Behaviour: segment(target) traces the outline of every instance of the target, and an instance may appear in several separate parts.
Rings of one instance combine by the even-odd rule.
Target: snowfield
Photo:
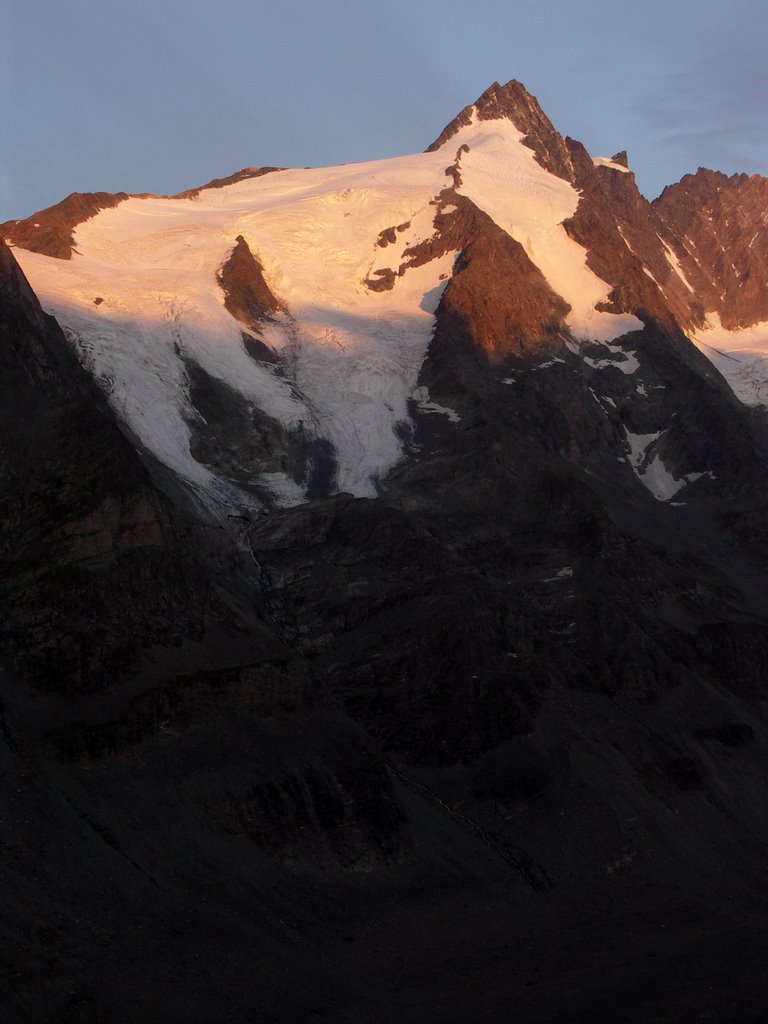
[[[735,394],[744,404],[754,406],[768,406],[768,322],[759,323],[751,327],[737,330],[730,330],[722,327],[718,313],[707,313],[707,326],[692,335],[692,339],[700,350],[706,355],[727,380]]]
[[[586,251],[567,236],[561,222],[575,212],[579,195],[568,183],[542,169],[510,121],[472,121],[436,152],[330,168],[273,172],[183,199],[132,198],[78,226],[73,259],[65,262],[16,248],[16,256],[46,310],[56,315],[136,439],[211,504],[255,502],[192,458],[188,421],[198,414],[191,409],[185,359],[191,359],[271,417],[331,442],[336,452],[338,489],[360,496],[376,494],[376,484],[403,456],[396,426],[409,419],[408,402],[456,420],[454,413],[431,404],[416,382],[433,330],[435,311],[457,255],[452,252],[396,278],[392,290],[375,292],[364,284],[378,269],[398,269],[406,249],[434,234],[435,199],[449,182],[444,171],[461,146],[459,189],[523,246],[553,288],[573,307],[567,323],[576,339],[607,341],[643,325],[634,317],[596,311],[611,289],[586,266]],[[264,341],[283,355],[282,372],[247,355],[242,340],[243,326],[228,313],[216,276],[241,234],[263,266],[267,283],[286,311],[259,332]],[[280,504],[304,501],[304,488],[281,473],[254,473],[253,483],[268,487]],[[380,231],[408,223],[392,245],[378,246]]]

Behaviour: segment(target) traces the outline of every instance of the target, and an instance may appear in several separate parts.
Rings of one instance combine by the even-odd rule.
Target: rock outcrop
[[[731,329],[745,327],[768,319],[768,295],[765,285],[765,269],[768,258],[768,227],[765,222],[765,212],[768,207],[768,180],[758,175],[737,174],[730,176],[700,168],[695,175],[686,175],[677,184],[667,187],[652,205],[662,221],[661,234],[674,253],[682,268],[689,288],[708,311],[717,313],[723,326]]]
[[[245,326],[254,332],[258,332],[265,319],[269,319],[282,309],[281,305],[270,289],[264,277],[263,268],[258,260],[252,253],[245,239],[240,234],[229,257],[222,266],[217,276],[220,285],[224,293],[224,303],[229,312]]]
[[[247,167],[222,178],[215,178],[203,185],[176,193],[172,198],[179,199],[196,198],[203,190],[222,188],[226,186],[281,170],[281,168],[268,166],[270,167]]]
[[[91,218],[101,210],[114,208],[129,197],[127,193],[100,193],[73,193],[59,203],[21,220],[12,220],[0,225],[0,238],[16,246],[60,259],[71,260],[74,247],[74,231],[77,225]]]

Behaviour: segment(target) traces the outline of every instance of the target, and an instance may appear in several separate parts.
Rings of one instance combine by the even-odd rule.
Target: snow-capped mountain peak
[[[453,120],[426,153],[321,169],[250,168],[171,198],[147,195],[71,197],[54,209],[3,227],[45,308],[56,315],[135,440],[213,507],[295,503],[334,490],[373,496],[380,480],[402,459],[415,416],[439,409],[448,422],[458,422],[460,414],[432,400],[421,374],[445,288],[472,323],[476,345],[495,361],[538,347],[608,344],[656,319],[702,328],[707,325],[680,261],[687,243],[669,228],[669,200],[658,217],[638,193],[624,155],[592,161],[579,144],[562,138],[522,84],[493,85]],[[491,310],[477,294],[499,258],[502,246],[506,288]]]

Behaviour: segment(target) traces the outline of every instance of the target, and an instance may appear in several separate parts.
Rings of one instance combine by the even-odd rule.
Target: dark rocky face
[[[125,434],[55,322],[44,314],[7,248],[0,248],[0,765],[6,904],[0,920],[1,1008],[18,1021],[247,1020],[495,1021],[698,1020],[722,1006],[725,1020],[760,1020],[764,1014],[768,749],[764,694],[768,669],[768,435],[763,411],[746,409],[684,334],[702,318],[708,292],[726,285],[721,317],[732,325],[760,317],[759,242],[743,241],[765,210],[764,181],[700,172],[647,204],[627,172],[595,165],[578,143],[561,138],[519,83],[491,87],[475,105],[478,117],[510,117],[544,166],[582,190],[568,233],[587,249],[589,265],[612,286],[609,309],[638,315],[644,326],[608,344],[576,345],[564,326],[568,308],[517,244],[459,192],[462,159],[449,142],[470,107],[440,136],[450,171],[435,204],[435,234],[365,285],[380,291],[437,255],[459,250],[419,379],[434,404],[456,410],[458,421],[414,401],[402,431],[406,456],[369,499],[334,493],[334,454],[247,404],[185,355],[195,457],[237,481],[255,464],[313,481],[309,502],[246,519],[239,511],[218,520]],[[241,324],[250,355],[280,370],[279,357],[260,340],[260,326],[283,311],[242,237],[218,275],[224,303]],[[738,288],[714,252],[718,229],[733,247]],[[658,500],[658,459],[678,488],[670,500]],[[676,253],[696,296],[672,273],[664,242]],[[386,251],[408,225],[392,225],[373,242]]]
[[[663,236],[676,253],[691,285],[707,309],[717,311],[724,326],[731,328],[744,327],[768,319],[768,298],[765,287],[765,268],[768,255],[768,228],[765,223],[765,211],[768,204],[768,181],[758,175],[737,174],[730,176],[700,168],[695,175],[686,175],[679,183],[669,186],[653,204],[664,225]]]
[[[218,277],[219,283],[224,293],[224,303],[229,312],[251,330],[258,331],[259,326],[281,309],[280,303],[271,292],[264,278],[262,266],[252,253],[243,236],[238,236],[231,254],[220,270]]]

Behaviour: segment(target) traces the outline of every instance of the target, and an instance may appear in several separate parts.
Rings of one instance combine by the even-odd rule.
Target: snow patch
[[[563,579],[569,578],[573,576],[573,569],[570,565],[562,568],[552,577],[540,579],[540,582],[556,582]]]
[[[590,386],[589,391],[593,398],[600,406],[604,412],[609,413],[609,410],[606,409],[606,403],[610,404],[611,407],[615,408],[615,402],[607,396],[600,396]]]
[[[625,433],[630,447],[630,454],[629,459],[634,469],[638,470],[650,445],[658,439],[661,435],[661,431],[653,433],[643,434],[635,434],[625,429]]]
[[[430,400],[429,391],[425,386],[420,386],[415,388],[412,394],[412,398],[420,412],[429,414],[434,413],[447,416],[452,423],[456,423],[460,422],[460,416],[453,410],[447,407],[442,406]]]
[[[610,367],[614,367],[618,369],[623,373],[627,375],[632,375],[640,368],[640,364],[634,352],[625,350],[617,346],[605,345],[612,353],[624,358],[615,359],[606,357],[600,359],[596,359],[582,354],[583,360],[589,365],[595,369],[601,370]]]
[[[652,450],[663,431],[646,434],[635,434],[625,429],[625,433],[630,449],[629,461],[638,479],[654,496],[659,501],[667,502],[685,486],[705,476],[715,477],[710,471],[689,473],[677,479],[667,469],[658,453]]]
[[[688,482],[685,478],[675,479],[666,468],[658,455],[654,455],[644,468],[636,470],[641,481],[651,492],[658,501],[668,501]]]
[[[593,159],[593,165],[600,167],[605,167],[625,173],[631,173],[628,168],[611,160],[610,158],[597,157]]]

